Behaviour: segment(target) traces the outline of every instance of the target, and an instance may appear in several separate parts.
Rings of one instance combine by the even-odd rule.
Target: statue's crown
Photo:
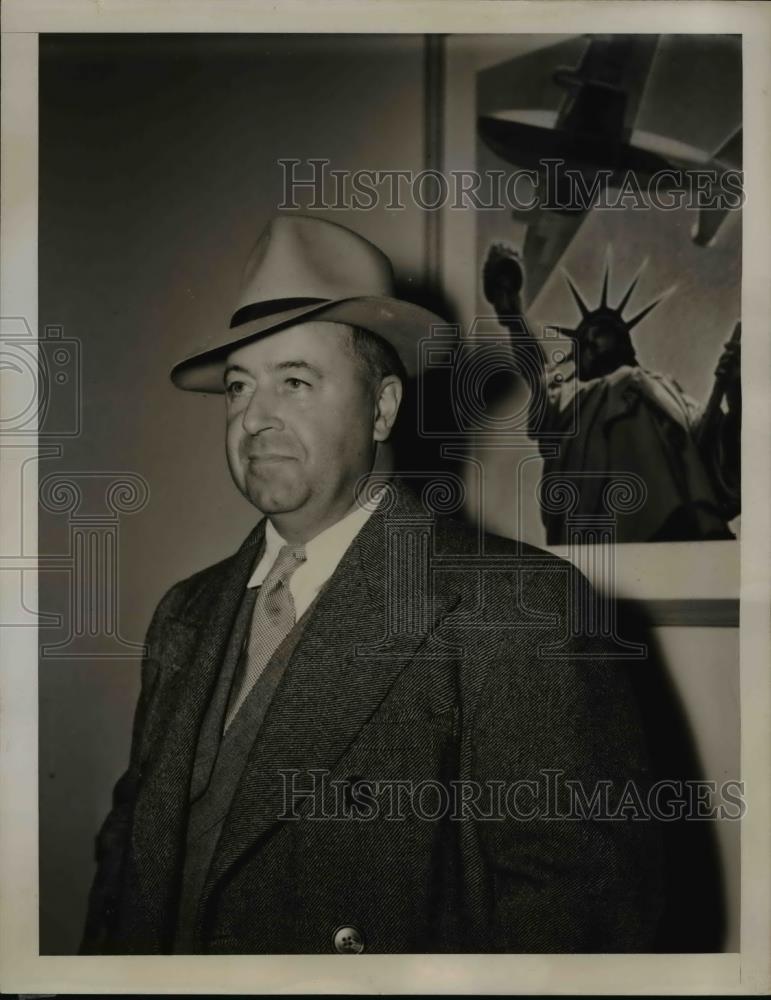
[[[610,262],[606,261],[600,304],[593,309],[588,306],[569,275],[563,269],[563,274],[576,304],[579,309],[581,316],[578,326],[564,331],[568,336],[580,341],[589,328],[598,326],[607,331],[615,334],[620,338],[628,338],[630,333],[673,289],[661,295],[630,319],[624,319],[623,313],[631,298],[645,266],[645,261],[615,307],[608,305],[608,294],[610,279]]]

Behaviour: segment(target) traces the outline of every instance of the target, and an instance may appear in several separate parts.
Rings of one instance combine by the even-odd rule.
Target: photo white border
[[[771,643],[769,638],[770,494],[769,317],[771,313],[771,137],[769,107],[771,88],[771,6],[752,2],[584,2],[497,0],[276,0],[268,5],[255,0],[5,0],[2,10],[2,148],[0,316],[25,316],[34,332],[37,318],[37,32],[293,32],[358,32],[471,33],[518,32],[632,32],[739,33],[743,34],[746,211],[743,238],[743,363],[744,407],[741,626],[742,773],[749,808],[742,827],[742,921],[740,954],[603,956],[585,955],[359,956],[356,962],[341,961],[342,956],[227,956],[87,957],[38,955],[37,638],[33,628],[5,628],[0,636],[2,663],[0,698],[0,986],[3,992],[52,993],[341,993],[762,994],[770,988],[769,949],[771,938],[771,780]],[[0,615],[15,603],[16,573],[0,572]],[[18,526],[0,521],[0,553],[19,553]],[[0,510],[12,509],[18,484],[1,477]],[[2,414],[14,413],[14,381],[3,379]],[[30,523],[36,523],[36,491],[25,496]],[[12,561],[4,558],[0,568],[12,570]]]

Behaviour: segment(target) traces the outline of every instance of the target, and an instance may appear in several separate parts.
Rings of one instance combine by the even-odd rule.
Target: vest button
[[[342,926],[335,931],[333,935],[333,944],[336,952],[340,954],[358,954],[364,951],[364,943],[363,936],[357,928],[352,926]]]

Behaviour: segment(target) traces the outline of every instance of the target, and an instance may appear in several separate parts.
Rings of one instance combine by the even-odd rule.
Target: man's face
[[[310,322],[288,328],[238,348],[228,356],[225,369],[227,412],[227,458],[237,488],[265,515],[287,515],[304,524],[325,526],[344,514],[353,504],[355,483],[371,469],[374,454],[373,431],[375,408],[373,393],[349,344],[349,328],[337,324]]]

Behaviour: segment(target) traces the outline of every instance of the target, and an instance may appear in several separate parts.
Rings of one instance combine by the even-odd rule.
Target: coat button
[[[364,943],[363,936],[357,928],[352,926],[342,926],[335,931],[333,937],[333,944],[336,951],[341,954],[358,954],[364,951]]]

